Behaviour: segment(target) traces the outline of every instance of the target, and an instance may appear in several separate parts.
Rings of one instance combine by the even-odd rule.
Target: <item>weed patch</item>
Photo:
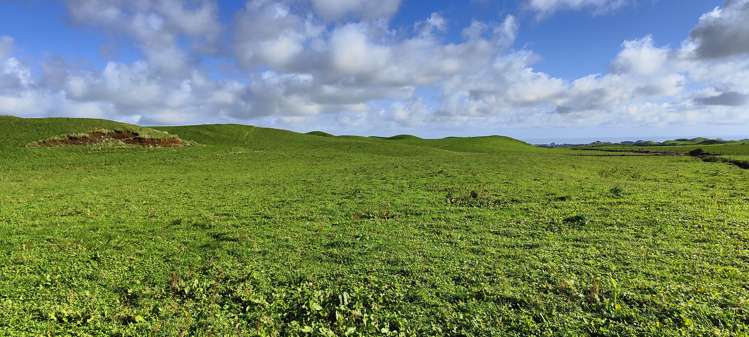
[[[610,193],[612,197],[617,198],[623,198],[625,195],[624,189],[619,186],[615,186],[609,190],[609,194]]]
[[[483,208],[488,208],[501,207],[506,202],[492,195],[488,191],[482,190],[448,190],[445,199],[445,203],[452,206],[460,207]]]
[[[577,228],[582,228],[589,224],[590,222],[589,218],[585,215],[581,214],[576,214],[578,215],[575,215],[564,218],[562,222],[567,225],[570,226]]]

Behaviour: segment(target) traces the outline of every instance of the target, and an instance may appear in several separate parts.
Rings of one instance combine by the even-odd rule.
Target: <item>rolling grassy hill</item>
[[[32,142],[61,135],[68,134],[85,132],[95,128],[105,128],[110,129],[128,126],[127,124],[105,120],[89,119],[54,118],[34,119],[25,119],[16,117],[4,116],[0,116],[0,146],[11,152]]]
[[[746,335],[749,331],[749,171],[721,163],[708,163],[686,156],[633,156],[603,152],[540,148],[499,136],[428,140],[411,137],[339,137],[237,125],[212,125],[156,128],[197,144],[179,148],[65,146],[34,148],[25,146],[37,140],[99,128],[129,127],[110,121],[70,119],[23,119],[0,116],[0,335],[82,335],[419,336],[624,336]]]

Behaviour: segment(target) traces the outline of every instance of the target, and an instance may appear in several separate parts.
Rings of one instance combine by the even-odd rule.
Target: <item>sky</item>
[[[536,143],[605,140],[662,139],[700,136],[749,139],[749,0],[305,0],[266,0],[232,1],[198,0],[8,0],[0,2],[0,114],[24,117],[76,117],[103,118],[144,125],[174,125],[216,123],[239,123],[303,131],[320,130],[337,134],[379,135],[412,134],[424,137],[506,135]]]

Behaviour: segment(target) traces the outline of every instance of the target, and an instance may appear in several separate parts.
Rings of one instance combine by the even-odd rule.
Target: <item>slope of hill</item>
[[[173,127],[154,127],[153,129],[162,130],[202,144],[225,146],[251,146],[267,149],[294,149],[327,147],[353,151],[380,148],[380,152],[391,153],[416,154],[425,149],[416,149],[412,147],[426,147],[456,152],[475,153],[488,153],[522,151],[545,151],[513,138],[498,136],[474,137],[450,137],[442,139],[422,139],[414,136],[404,135],[387,138],[340,136],[314,133],[304,134],[283,130],[241,125],[230,125],[208,125]],[[0,146],[17,147],[44,139],[61,135],[86,132],[96,128],[111,129],[136,127],[128,124],[104,120],[59,118],[24,119],[15,117],[0,116]],[[392,147],[393,151],[384,150]]]
[[[32,142],[66,134],[79,133],[85,132],[97,128],[112,129],[132,126],[127,124],[105,120],[93,119],[51,118],[28,119],[6,116],[0,116],[0,147],[11,148],[24,146]]]

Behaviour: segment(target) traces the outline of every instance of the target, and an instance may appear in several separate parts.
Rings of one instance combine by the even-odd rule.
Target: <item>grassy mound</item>
[[[307,135],[311,135],[325,137],[334,137],[334,135],[321,131],[310,131],[312,132],[308,132]]]
[[[394,140],[420,140],[422,139],[418,137],[413,135],[403,134],[401,135],[397,135],[390,137],[389,137],[385,139]]]
[[[500,136],[466,137],[449,137],[441,139],[422,139],[412,136],[398,136],[387,139],[393,143],[408,144],[418,146],[429,147],[456,152],[475,153],[481,153],[485,154],[490,153],[515,152],[544,152],[545,149],[533,146],[519,140],[508,137]]]
[[[547,150],[536,147],[515,139],[500,136],[434,139],[423,139],[413,136],[397,137],[393,138],[352,136],[322,136],[318,134],[302,134],[286,130],[231,124],[181,126],[173,127],[157,127],[156,129],[169,132],[205,145],[218,146],[248,147],[256,151],[284,152],[301,150],[314,151],[319,154],[326,153],[356,153],[363,156],[383,155],[390,156],[421,156],[440,153],[446,151],[477,155],[492,153],[544,152]]]
[[[166,132],[147,128],[128,127],[126,128],[106,129],[98,128],[82,133],[76,133],[53,137],[30,143],[29,147],[50,147],[59,146],[82,145],[125,146],[129,145],[149,147],[180,147],[186,145],[184,141],[176,135],[172,135]]]

